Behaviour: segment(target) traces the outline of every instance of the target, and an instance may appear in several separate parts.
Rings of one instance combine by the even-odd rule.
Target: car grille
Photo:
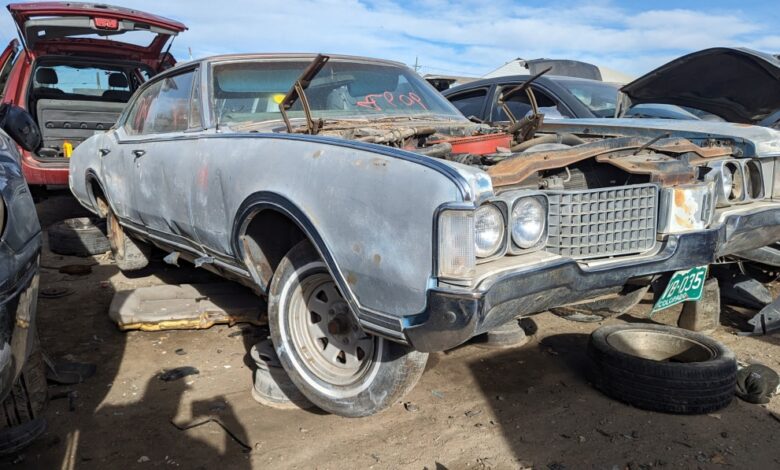
[[[656,241],[658,189],[654,184],[637,185],[590,190],[558,191],[548,192],[549,204],[548,234],[547,251],[579,259],[595,258],[642,253],[654,247]]]

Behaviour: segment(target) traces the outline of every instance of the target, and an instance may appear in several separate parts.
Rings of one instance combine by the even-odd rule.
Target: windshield
[[[594,81],[558,79],[555,81],[565,88],[592,112],[595,116],[605,118],[610,117],[614,117],[617,99],[618,86],[614,84]]]
[[[465,120],[459,112],[429,84],[411,70],[394,65],[331,59],[311,82],[305,92],[314,118],[334,119],[400,117]],[[258,122],[282,119],[279,104],[310,61],[297,59],[293,60],[269,60],[247,61],[215,65],[213,71],[213,104],[218,121],[222,124],[245,122]],[[288,112],[289,118],[300,118],[305,117],[299,99]]]

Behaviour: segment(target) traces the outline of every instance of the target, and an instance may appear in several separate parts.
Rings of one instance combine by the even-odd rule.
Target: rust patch
[[[380,158],[373,158],[372,161],[373,166],[378,167],[385,167],[387,166],[387,162],[384,160]]]
[[[357,242],[352,245],[352,251],[357,254],[363,253],[362,252],[362,244],[361,244],[358,242]]]
[[[318,150],[314,152],[313,151],[312,157],[313,159],[317,159],[321,157],[324,153],[324,151],[322,150]]]
[[[357,277],[354,273],[350,272],[348,272],[347,277],[347,282],[349,285],[353,285],[357,284],[358,281]]]
[[[374,254],[373,257],[373,261],[375,265],[379,266],[381,262],[381,255],[378,254]]]
[[[675,184],[693,179],[694,175],[693,168],[667,156],[668,160],[674,160],[678,167],[684,168],[662,167],[662,163],[649,161],[639,162],[637,158],[646,158],[645,154],[631,155],[631,152],[641,149],[650,141],[646,138],[623,137],[598,141],[562,150],[534,152],[525,155],[521,154],[495,164],[488,171],[495,187],[505,186],[520,183],[538,171],[561,168],[589,158],[597,157],[597,161],[612,164],[632,173],[642,173],[651,174],[656,181]],[[729,147],[700,147],[685,139],[661,139],[646,148],[658,152],[677,155],[690,152],[701,159],[706,159],[730,155],[734,151]]]
[[[683,192],[684,191],[675,191],[675,197],[674,195],[675,203],[678,206],[683,206],[685,203],[685,196]]]

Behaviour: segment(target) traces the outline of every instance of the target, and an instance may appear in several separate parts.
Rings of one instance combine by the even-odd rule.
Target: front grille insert
[[[653,184],[604,188],[589,190],[553,191],[547,192],[549,201],[547,251],[578,259],[589,259],[643,253],[653,248],[656,242],[658,187]]]

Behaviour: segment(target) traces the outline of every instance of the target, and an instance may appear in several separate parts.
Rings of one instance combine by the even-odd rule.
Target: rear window
[[[125,71],[119,69],[90,66],[54,65],[39,67],[35,75],[34,88],[56,88],[65,93],[93,96],[102,96],[106,90],[130,91],[130,78]],[[118,73],[119,76],[111,76]]]

